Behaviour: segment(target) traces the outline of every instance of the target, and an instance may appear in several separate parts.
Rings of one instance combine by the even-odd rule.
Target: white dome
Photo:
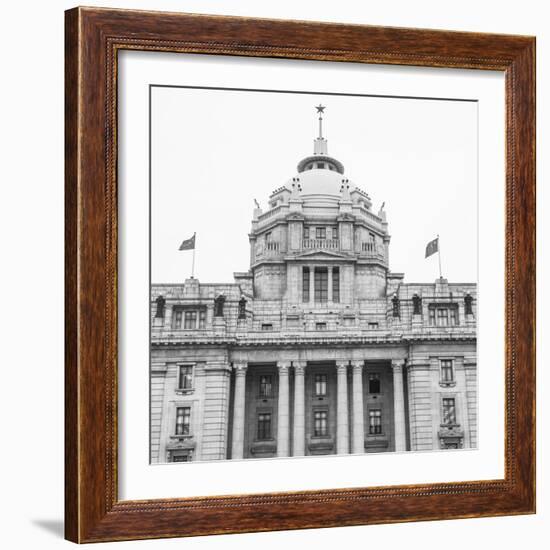
[[[311,169],[300,173],[296,176],[299,180],[301,187],[301,196],[316,195],[331,195],[340,199],[342,182],[345,178],[338,172],[326,169]],[[285,186],[291,189],[292,180]],[[353,189],[355,187],[351,184],[349,188]]]

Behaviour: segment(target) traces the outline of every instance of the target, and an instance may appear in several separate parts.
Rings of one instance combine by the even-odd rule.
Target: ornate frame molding
[[[532,37],[273,20],[77,7],[66,12],[66,396],[66,538],[76,542],[89,542],[212,534],[534,513],[535,507],[535,41]],[[202,497],[145,501],[119,501],[117,494],[117,177],[117,52],[128,49],[185,53],[213,54],[496,70],[504,72],[506,85],[506,406],[505,479],[468,482],[215,497]]]

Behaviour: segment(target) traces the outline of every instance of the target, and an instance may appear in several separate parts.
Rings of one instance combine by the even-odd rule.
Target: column
[[[232,444],[232,459],[243,459],[245,416],[245,390],[247,363],[237,363],[234,365],[235,373],[235,391],[233,415]]]
[[[277,443],[277,457],[285,457],[289,456],[289,373],[290,361],[278,361],[279,380],[278,403]]]
[[[337,454],[349,454],[348,411],[347,378],[347,371],[348,361],[336,361],[337,371]]]
[[[327,266],[328,278],[327,282],[328,288],[328,302],[331,303],[333,302],[333,270],[332,266]]]
[[[364,442],[364,416],[363,393],[363,371],[364,361],[360,360],[351,362],[353,375],[353,384],[352,391],[353,403],[352,446],[352,453],[365,453]]]
[[[314,284],[314,273],[315,267],[310,265],[309,270],[310,277],[309,284],[309,292],[310,304],[314,304],[314,289],[315,291]]]
[[[304,384],[306,361],[293,361],[294,371],[294,413],[293,418],[294,422],[293,429],[293,456],[305,456],[305,386]]]
[[[395,451],[406,451],[406,425],[404,401],[403,374],[403,367],[404,361],[400,360],[401,361],[392,361],[394,400],[394,423],[395,445]]]

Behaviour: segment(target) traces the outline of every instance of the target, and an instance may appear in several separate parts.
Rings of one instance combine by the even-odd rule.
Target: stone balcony
[[[305,250],[340,250],[340,241],[337,239],[302,239],[302,248]]]

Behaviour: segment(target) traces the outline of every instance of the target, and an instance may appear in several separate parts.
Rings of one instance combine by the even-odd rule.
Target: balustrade
[[[326,249],[337,250],[340,248],[339,239],[304,239],[302,243],[303,249]]]

